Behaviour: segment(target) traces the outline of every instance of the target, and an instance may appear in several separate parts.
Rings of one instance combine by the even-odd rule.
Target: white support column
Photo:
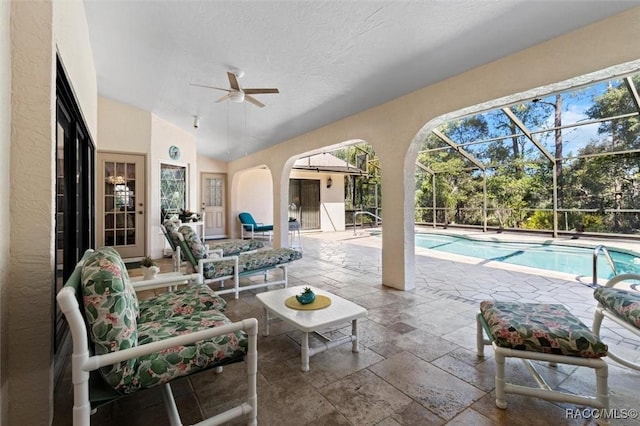
[[[415,248],[414,244],[415,174],[415,158],[405,166],[405,157],[392,152],[387,155],[377,152],[381,161],[382,169],[382,189],[383,193],[382,214],[383,221],[382,256],[382,284],[394,288],[402,290],[411,290],[415,288]],[[401,170],[402,173],[391,172]]]

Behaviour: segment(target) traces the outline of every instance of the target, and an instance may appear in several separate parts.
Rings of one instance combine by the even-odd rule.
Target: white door
[[[141,257],[145,255],[145,225],[146,209],[144,204],[145,200],[145,157],[141,155],[118,154],[112,153],[98,153],[97,157],[98,181],[97,186],[98,190],[96,212],[97,223],[96,242],[97,247],[106,246],[113,246],[123,258]]]
[[[226,177],[224,174],[219,174],[203,173],[201,177],[201,189],[202,211],[204,214],[204,232],[205,238],[226,238],[226,213],[225,209]]]

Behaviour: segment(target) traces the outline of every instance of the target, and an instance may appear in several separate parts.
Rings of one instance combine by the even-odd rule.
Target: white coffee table
[[[358,353],[357,319],[366,317],[367,309],[336,295],[310,286],[299,286],[284,289],[269,291],[257,294],[257,298],[264,308],[264,323],[263,336],[269,336],[269,313],[278,318],[290,324],[302,332],[301,353],[301,371],[309,371],[309,357],[326,350],[347,343],[352,343],[352,352]],[[316,310],[298,310],[285,306],[285,300],[291,296],[302,293],[305,287],[309,287],[317,294],[326,296],[331,299],[331,305],[325,308]],[[342,323],[352,321],[352,330],[350,335],[331,340],[316,331],[320,329]],[[309,332],[317,336],[323,341],[320,345],[309,348]]]

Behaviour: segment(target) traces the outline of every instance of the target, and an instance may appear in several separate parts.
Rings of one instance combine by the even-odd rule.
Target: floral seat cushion
[[[569,312],[563,305],[555,304],[532,304],[512,302],[482,301],[480,307],[480,311],[493,341],[500,347],[518,350],[588,358],[599,358],[607,355],[607,346],[576,317]]]
[[[239,264],[240,274],[261,269],[268,268],[287,263],[300,259],[302,256],[302,252],[288,248],[280,248],[278,249],[274,249],[262,250],[255,253],[251,253],[241,254],[239,257]]]
[[[153,298],[139,301],[140,313],[138,323],[160,320],[177,316],[187,317],[202,312],[215,310],[223,313],[228,303],[223,298],[215,294],[215,292],[207,286],[194,285],[190,285],[158,296]]]
[[[198,371],[218,366],[226,365],[243,359],[246,354],[248,345],[248,338],[244,332],[239,331],[192,344],[180,346],[136,358],[128,373],[126,380],[113,387],[122,392],[130,393],[140,389],[153,387],[167,382],[179,377],[188,375]],[[214,311],[208,311],[194,314],[188,317],[175,317],[138,324],[138,340],[141,345],[169,338],[175,336],[199,331],[232,323],[229,319],[221,313]]]
[[[640,292],[627,290],[616,288],[598,287],[594,292],[594,298],[605,307],[615,312],[628,323],[640,329]]]
[[[209,243],[209,247],[211,250],[220,249],[223,251],[223,256],[229,256],[238,255],[244,252],[253,251],[264,247],[264,243],[261,241],[253,239],[247,240],[226,240]]]

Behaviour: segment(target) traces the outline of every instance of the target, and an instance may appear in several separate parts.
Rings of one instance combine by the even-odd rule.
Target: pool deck
[[[578,276],[570,274],[453,254],[425,248],[416,247],[415,276],[415,289],[410,291],[418,294],[429,293],[477,307],[482,300],[520,301],[530,303],[561,303],[590,327],[596,302],[592,295],[592,276]],[[352,229],[343,232],[305,234],[305,256],[317,256],[328,261],[340,260],[342,267],[368,271],[381,282],[381,237],[371,236],[369,230],[358,230],[355,236]],[[431,228],[417,228],[415,232],[430,232],[496,241],[511,241],[540,243],[544,242],[586,247],[602,244],[606,246],[616,247],[640,253],[640,243],[620,240],[561,237],[557,238],[541,235],[487,232],[472,230],[449,229],[435,231]],[[613,351],[640,362],[640,340],[622,328],[604,320],[601,334]],[[599,284],[605,284],[605,280],[599,280]]]

